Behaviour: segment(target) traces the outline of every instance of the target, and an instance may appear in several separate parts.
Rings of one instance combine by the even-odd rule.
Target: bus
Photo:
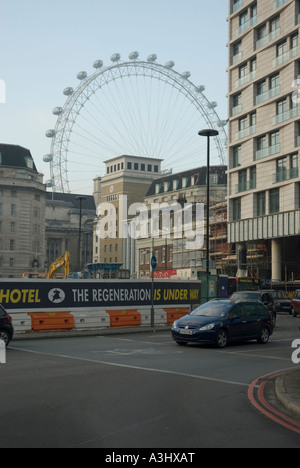
[[[258,278],[246,277],[234,277],[222,276],[220,275],[218,279],[219,285],[218,289],[220,298],[227,298],[231,296],[234,292],[239,291],[246,291],[244,290],[250,291],[261,290],[262,280]]]

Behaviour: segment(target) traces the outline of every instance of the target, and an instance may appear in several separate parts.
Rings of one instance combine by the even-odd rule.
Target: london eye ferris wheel
[[[47,186],[57,192],[67,192],[74,191],[75,186],[91,185],[93,179],[103,171],[103,162],[122,154],[162,159],[164,169],[180,171],[197,167],[205,164],[205,150],[197,131],[204,127],[217,129],[220,134],[212,139],[212,164],[226,164],[226,146],[227,142],[226,121],[220,119],[216,111],[217,103],[206,98],[204,85],[195,86],[190,79],[190,72],[180,73],[174,70],[175,62],[169,61],[163,65],[157,63],[157,57],[154,53],[145,60],[140,60],[138,52],[132,52],[126,61],[122,61],[119,53],[111,55],[111,63],[106,67],[100,59],[93,63],[94,71],[91,75],[84,71],[77,73],[79,83],[76,88],[66,87],[63,92],[67,99],[63,107],[55,107],[53,113],[57,118],[55,128],[47,131],[46,136],[51,139],[50,153],[44,156],[44,161],[50,164],[50,178],[47,182]]]

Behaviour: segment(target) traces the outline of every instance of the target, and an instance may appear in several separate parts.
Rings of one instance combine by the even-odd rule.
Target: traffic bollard
[[[0,364],[5,364],[6,362],[6,346],[4,341],[0,339]]]

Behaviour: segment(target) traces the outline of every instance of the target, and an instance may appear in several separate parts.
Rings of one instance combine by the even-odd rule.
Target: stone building
[[[31,154],[28,149],[16,145],[0,144],[0,277],[21,278],[23,273],[32,271],[45,272],[45,209],[46,187],[43,183],[43,175],[38,172]]]
[[[64,255],[67,250],[70,252],[70,271],[73,272],[81,271],[87,263],[92,263],[93,257],[93,221],[96,213],[95,204],[93,196],[71,194],[65,193],[58,193],[47,193],[46,208],[46,254],[47,268],[59,257]],[[79,264],[78,252],[79,232],[80,203],[79,197],[83,197],[82,202],[82,215],[81,222],[82,226],[81,235],[81,249],[80,268]]]
[[[106,174],[100,179],[95,179],[95,198],[99,198],[101,202],[98,208],[97,216],[94,226],[94,263],[121,264],[123,268],[130,269],[133,274],[135,254],[135,247],[134,243],[126,231],[126,227],[128,220],[133,217],[129,213],[129,209],[133,204],[143,202],[145,194],[153,181],[161,175],[161,159],[146,158],[135,156],[123,155],[104,162],[106,165]]]
[[[161,207],[159,225],[159,235],[155,238],[151,237],[138,239],[136,249],[136,273],[138,278],[147,278],[151,276],[151,258],[154,253],[158,262],[155,274],[160,277],[197,278],[197,271],[205,270],[206,254],[206,242],[204,237],[201,247],[190,244],[185,234],[183,225],[182,230],[182,235],[174,235],[174,214],[169,210],[173,203],[183,206],[189,203],[195,207],[198,204],[203,204],[205,216],[206,212],[207,174],[207,167],[198,168],[174,174],[165,175],[153,181],[145,197],[144,202],[148,208],[148,212],[151,213],[151,207],[157,204]],[[225,201],[227,186],[226,166],[211,166],[209,174],[210,180],[210,206],[220,203]],[[163,229],[164,218],[163,204],[165,204],[171,219],[171,228],[168,233]],[[215,255],[211,255],[211,268],[215,270]],[[207,220],[203,219],[203,232],[206,233],[205,224]],[[210,211],[210,223],[214,218],[213,211]],[[211,246],[216,246],[215,239]]]

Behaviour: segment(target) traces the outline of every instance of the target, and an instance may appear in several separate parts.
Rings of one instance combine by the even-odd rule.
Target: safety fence
[[[10,311],[15,333],[41,332],[48,331],[75,330],[107,329],[112,328],[151,326],[151,311],[146,307],[139,308],[99,309],[80,309],[65,311],[59,310],[43,311],[39,312],[35,311]],[[176,320],[190,312],[190,306],[168,307],[156,307],[154,310],[154,322],[155,326],[170,325]]]

